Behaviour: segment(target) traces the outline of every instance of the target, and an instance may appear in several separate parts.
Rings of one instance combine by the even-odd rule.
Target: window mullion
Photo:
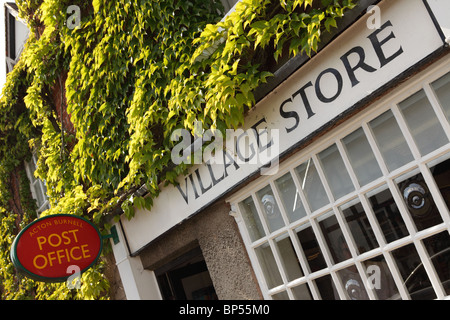
[[[388,266],[389,271],[391,274],[396,285],[400,295],[403,300],[409,300],[411,299],[409,293],[406,288],[402,277],[397,265],[394,260],[390,252],[385,252],[384,254],[384,258]]]
[[[376,141],[374,137],[372,132],[367,123],[364,123],[362,126],[364,132],[366,136],[376,159],[379,165],[382,172],[383,176],[385,176],[389,175],[389,171],[384,159],[379,149]]]
[[[278,191],[278,189],[275,185],[274,180],[271,180],[270,182],[270,186],[274,195],[275,199],[283,219],[284,223],[285,226],[289,225],[289,218],[288,218],[285,210],[283,201],[282,201]]]
[[[450,124],[447,120],[447,116],[445,115],[441,106],[435,94],[433,89],[431,87],[428,82],[424,85],[424,90],[426,95],[430,102],[432,107],[434,110],[442,127],[443,127],[448,139],[450,140]]]
[[[326,179],[326,177],[322,169],[320,161],[315,153],[312,157],[312,159],[318,174],[326,192],[329,199],[329,203],[334,203],[334,197]]]
[[[356,190],[360,189],[361,187],[349,159],[348,158],[347,153],[344,146],[343,145],[341,140],[340,139],[336,141],[336,144],[342,159],[351,179]]]
[[[419,168],[431,194],[433,199],[444,222],[449,226],[450,224],[450,217],[449,212],[450,208],[447,207],[440,191],[436,184],[436,183],[430,171],[430,170],[426,164],[423,163],[419,165]]]
[[[417,160],[421,158],[422,157],[414,139],[412,135],[409,130],[408,126],[397,104],[393,104],[391,107],[391,110],[398,124],[400,129],[403,134],[408,145],[412,153],[415,160]]]
[[[263,214],[263,209],[261,206],[260,202],[257,197],[255,192],[254,191],[251,195],[254,203],[257,210],[258,216],[262,224],[264,231],[266,235],[270,235],[270,233],[271,233],[266,220]]]
[[[415,240],[414,244],[417,250],[419,256],[423,265],[434,290],[437,296],[437,299],[443,299],[446,294],[433,265],[423,244],[421,240]]]

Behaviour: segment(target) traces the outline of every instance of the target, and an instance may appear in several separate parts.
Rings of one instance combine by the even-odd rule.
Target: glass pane
[[[360,276],[355,265],[342,270],[338,271],[339,276],[347,299],[352,300],[370,300],[364,287],[363,281]]]
[[[360,254],[378,247],[378,243],[375,237],[375,235],[366,215],[362,206],[358,199],[356,200],[343,205],[340,209],[344,216],[350,229],[358,251]]]
[[[267,284],[269,289],[277,286],[282,284],[282,279],[277,266],[274,256],[268,242],[254,249],[256,254]]]
[[[278,191],[282,200],[285,211],[288,216],[290,222],[293,222],[302,218],[306,216],[306,212],[304,208],[300,198],[299,193],[292,178],[290,173],[287,173],[280,178],[275,181]]]
[[[443,108],[444,112],[446,115],[449,122],[450,122],[450,73],[447,73],[447,74],[434,82],[431,85],[435,92],[437,96],[441,106]]]
[[[332,277],[329,275],[327,275],[317,279],[314,281],[320,294],[322,300],[340,300],[339,296],[337,292],[333,280],[332,282]]]
[[[382,173],[380,168],[362,128],[360,128],[343,139],[343,143],[346,147],[347,153],[355,173],[361,186],[363,186],[382,176]]]
[[[346,260],[352,257],[348,247],[338,223],[338,222],[335,216],[332,212],[328,212],[322,216],[317,219],[319,223],[322,233],[327,244],[330,252],[333,258],[334,263],[338,263]]]
[[[431,227],[442,222],[442,219],[437,208],[430,192],[425,182],[421,173],[419,173],[411,177],[416,171],[409,173],[395,180],[398,184],[402,197],[415,224],[418,231]]]
[[[381,255],[370,259],[363,262],[368,280],[368,285],[371,290],[373,290],[378,300],[396,300],[400,299],[400,295],[396,286],[393,278],[384,257]]]
[[[450,295],[450,238],[449,233],[445,231],[429,238],[423,240],[427,250],[430,258],[447,295]]]
[[[295,169],[299,179],[303,191],[308,201],[308,202],[312,212],[320,208],[329,203],[329,201],[322,183],[315,167],[314,162],[310,159]]]
[[[424,91],[421,90],[404,101],[399,104],[400,109],[401,109],[410,131],[422,155],[425,155],[446,144],[448,140],[444,131]]]
[[[450,159],[446,160],[430,168],[432,174],[444,200],[446,203],[448,209],[450,209],[450,182],[449,184],[450,178]]]
[[[338,149],[336,145],[334,144],[319,154],[319,158],[321,161],[324,172],[327,180],[335,199],[341,198],[343,196],[353,191],[354,191],[354,187],[340,154]]]
[[[405,286],[409,292],[411,299],[416,300],[435,299],[436,295],[415,248],[413,244],[411,244],[404,247],[394,250],[392,254],[396,262],[398,268],[404,281]]]
[[[256,194],[260,202],[263,213],[264,218],[265,218],[269,228],[270,232],[272,232],[284,226],[285,225],[278,206],[275,199],[273,192],[269,184],[267,186],[260,190]]]
[[[322,269],[327,267],[326,263],[312,228],[309,224],[301,226],[295,230],[297,233],[297,235],[310,268],[310,272],[314,272]]]
[[[303,276],[299,262],[299,261],[293,247],[292,243],[288,234],[287,233],[275,239],[275,242],[277,246],[280,257],[283,263],[283,267],[289,282],[290,281],[299,278]]]
[[[379,225],[383,232],[386,242],[388,243],[404,237],[408,235],[408,231],[395,202],[387,185],[385,185],[368,193],[367,196],[377,219]]]
[[[292,288],[292,291],[296,300],[312,300],[313,298],[311,293],[307,284],[303,284],[296,287]]]
[[[390,109],[369,123],[376,140],[377,144],[389,170],[392,171],[413,160],[413,157],[404,137],[391,110]]]
[[[274,300],[289,300],[289,297],[286,291],[283,291],[279,293],[273,295],[272,298]]]
[[[263,228],[254,203],[252,197],[248,197],[248,198],[241,202],[239,205],[244,221],[252,241],[256,241],[265,235]]]

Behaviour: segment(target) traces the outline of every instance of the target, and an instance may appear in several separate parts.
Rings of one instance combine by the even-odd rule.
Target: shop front
[[[450,295],[450,58],[448,44],[450,34],[448,1],[397,0],[377,2],[380,22],[371,25],[374,17],[368,14],[362,16],[334,38],[316,55],[307,61],[256,104],[245,117],[246,127],[226,139],[234,142],[191,168],[189,174],[178,179],[179,186],[165,186],[150,211],[138,210],[132,221],[122,217],[117,226],[120,241],[112,245],[127,299],[343,299],[443,299]]]

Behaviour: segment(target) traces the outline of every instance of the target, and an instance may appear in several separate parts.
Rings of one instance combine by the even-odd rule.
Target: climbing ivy
[[[185,128],[193,131],[195,121],[201,121],[205,127],[215,129],[236,128],[243,124],[245,112],[255,104],[253,91],[270,77],[277,62],[299,54],[311,55],[317,50],[322,34],[337,26],[338,19],[355,6],[356,0],[243,0],[238,3],[234,12],[223,19],[223,8],[219,0],[119,0],[115,1],[99,0],[19,0],[19,16],[29,23],[30,35],[19,62],[8,76],[0,103],[0,272],[2,298],[79,299],[107,297],[108,284],[102,273],[102,263],[83,274],[82,289],[70,291],[64,285],[36,283],[15,273],[9,259],[9,250],[14,237],[22,227],[34,219],[35,206],[27,206],[22,217],[16,216],[8,203],[12,193],[8,181],[12,171],[32,156],[31,151],[38,153],[37,177],[46,181],[51,207],[44,215],[62,213],[83,216],[103,227],[106,218],[119,209],[131,220],[136,206],[150,209],[162,183],[174,183],[176,177],[186,172],[187,165],[172,166],[170,152],[175,143],[169,139],[174,129]],[[73,29],[67,26],[69,5],[79,6],[81,15],[80,25]],[[135,191],[145,184],[149,193],[146,197],[134,196]],[[64,109],[68,112],[74,131],[61,120]],[[20,198],[25,204],[32,196],[24,193]]]

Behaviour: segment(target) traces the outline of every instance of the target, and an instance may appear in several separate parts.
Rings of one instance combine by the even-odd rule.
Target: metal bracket
[[[104,238],[102,239],[107,239],[112,238],[115,245],[119,243],[120,241],[118,235],[116,226],[112,226],[110,229],[110,234],[102,237]]]

